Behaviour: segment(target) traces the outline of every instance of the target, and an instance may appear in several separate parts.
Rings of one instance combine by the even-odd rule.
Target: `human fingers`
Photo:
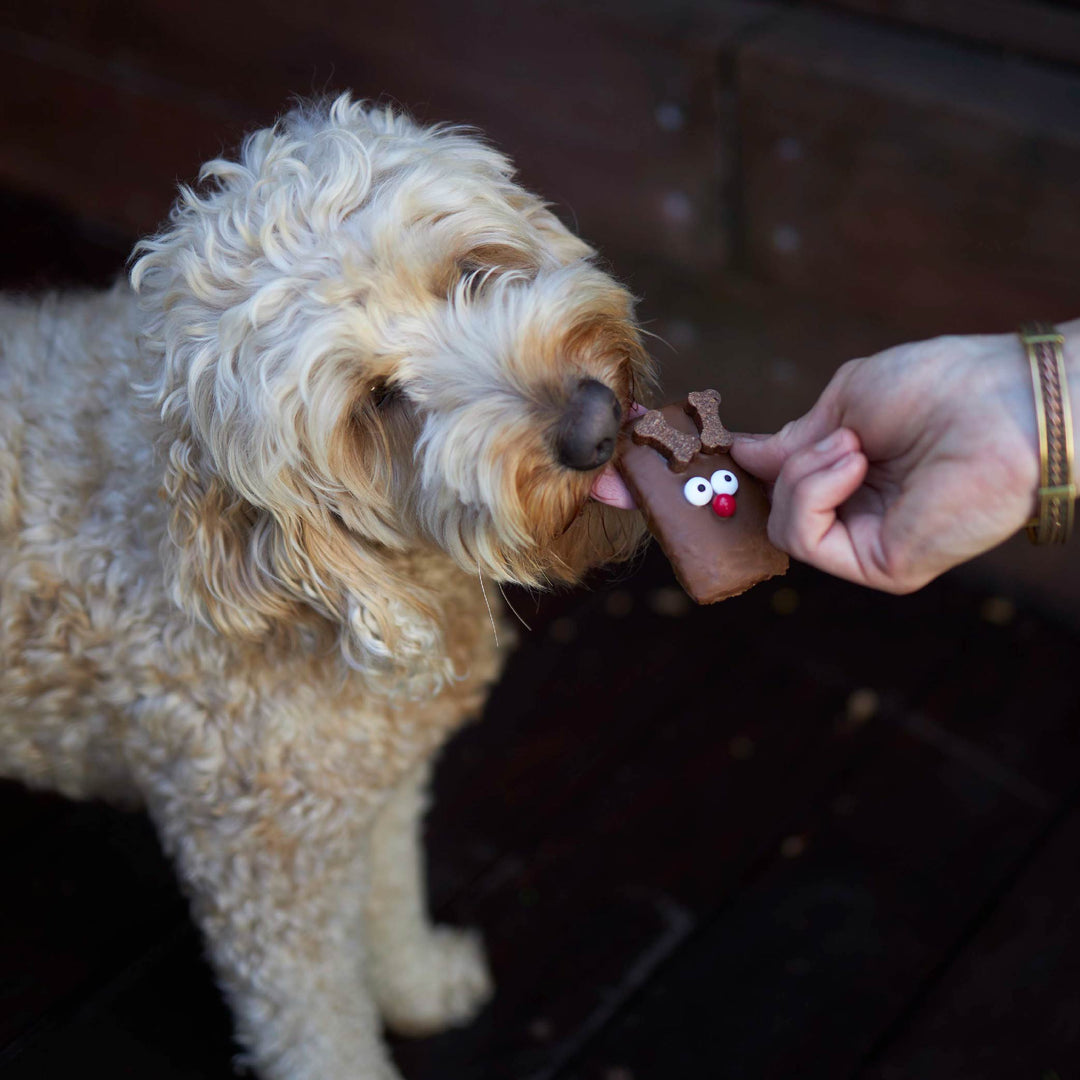
[[[864,584],[869,583],[851,535],[837,511],[861,486],[868,470],[868,462],[850,431],[842,430],[836,436],[792,457],[782,471],[774,488],[768,534],[774,543],[797,558],[829,573]]]
[[[821,401],[802,417],[787,424],[774,434],[753,434],[735,433],[735,441],[731,449],[731,456],[740,466],[767,483],[775,482],[785,464],[791,456],[819,442],[836,428],[835,410],[827,407]]]
[[[792,452],[787,456],[775,481],[773,496],[774,501],[786,502],[791,490],[806,476],[826,469],[841,458],[853,451],[861,450],[860,441],[855,432],[847,428],[838,428],[815,442]]]

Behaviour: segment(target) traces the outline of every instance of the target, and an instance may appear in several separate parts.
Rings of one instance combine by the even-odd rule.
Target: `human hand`
[[[900,346],[840,367],[811,411],[772,436],[739,436],[731,453],[741,466],[773,485],[769,538],[791,555],[839,577],[897,594],[915,591],[946,570],[999,544],[1022,527],[1034,515],[1039,463],[1031,378],[1023,350],[1015,335],[942,337]],[[1080,320],[1063,327],[1071,369],[1078,368]]]

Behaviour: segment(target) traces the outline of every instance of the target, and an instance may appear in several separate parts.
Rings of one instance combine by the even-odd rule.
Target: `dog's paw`
[[[385,966],[377,982],[375,992],[384,1021],[393,1032],[406,1036],[427,1036],[470,1021],[491,997],[493,986],[480,937],[475,933],[444,927],[436,927],[404,955],[397,953],[393,964]]]

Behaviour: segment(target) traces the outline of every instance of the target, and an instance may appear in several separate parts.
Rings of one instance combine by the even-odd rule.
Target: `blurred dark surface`
[[[652,1077],[1068,1080],[1080,1075],[1080,914],[1078,776],[1080,564],[1073,549],[1049,554],[1018,541],[909,599],[874,596],[802,569],[711,610],[688,608],[659,556],[588,593],[512,598],[530,626],[483,720],[451,743],[440,768],[429,830],[433,907],[443,919],[480,925],[489,943],[500,994],[472,1027],[395,1049],[408,1080],[648,1080]],[[133,238],[163,219],[178,180],[279,110],[291,94],[342,88],[403,103],[421,116],[481,125],[636,291],[672,397],[694,386],[718,385],[731,426],[770,430],[807,407],[842,360],[916,336],[949,331],[1010,330],[1018,319],[1080,314],[1080,10],[1068,2],[848,0],[817,4],[680,0],[370,5],[11,3],[0,13],[0,220],[4,288],[106,284],[121,271]],[[122,1078],[229,1076],[230,1028],[166,864],[144,817],[0,786],[0,831],[6,869],[0,921],[0,1080],[59,1077],[97,1068]]]

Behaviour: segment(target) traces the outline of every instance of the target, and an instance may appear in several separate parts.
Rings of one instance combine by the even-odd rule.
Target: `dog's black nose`
[[[557,460],[565,467],[583,471],[597,468],[605,464],[612,456],[621,420],[621,407],[615,394],[605,384],[593,379],[586,379],[581,381],[570,400],[556,431],[555,442]]]

